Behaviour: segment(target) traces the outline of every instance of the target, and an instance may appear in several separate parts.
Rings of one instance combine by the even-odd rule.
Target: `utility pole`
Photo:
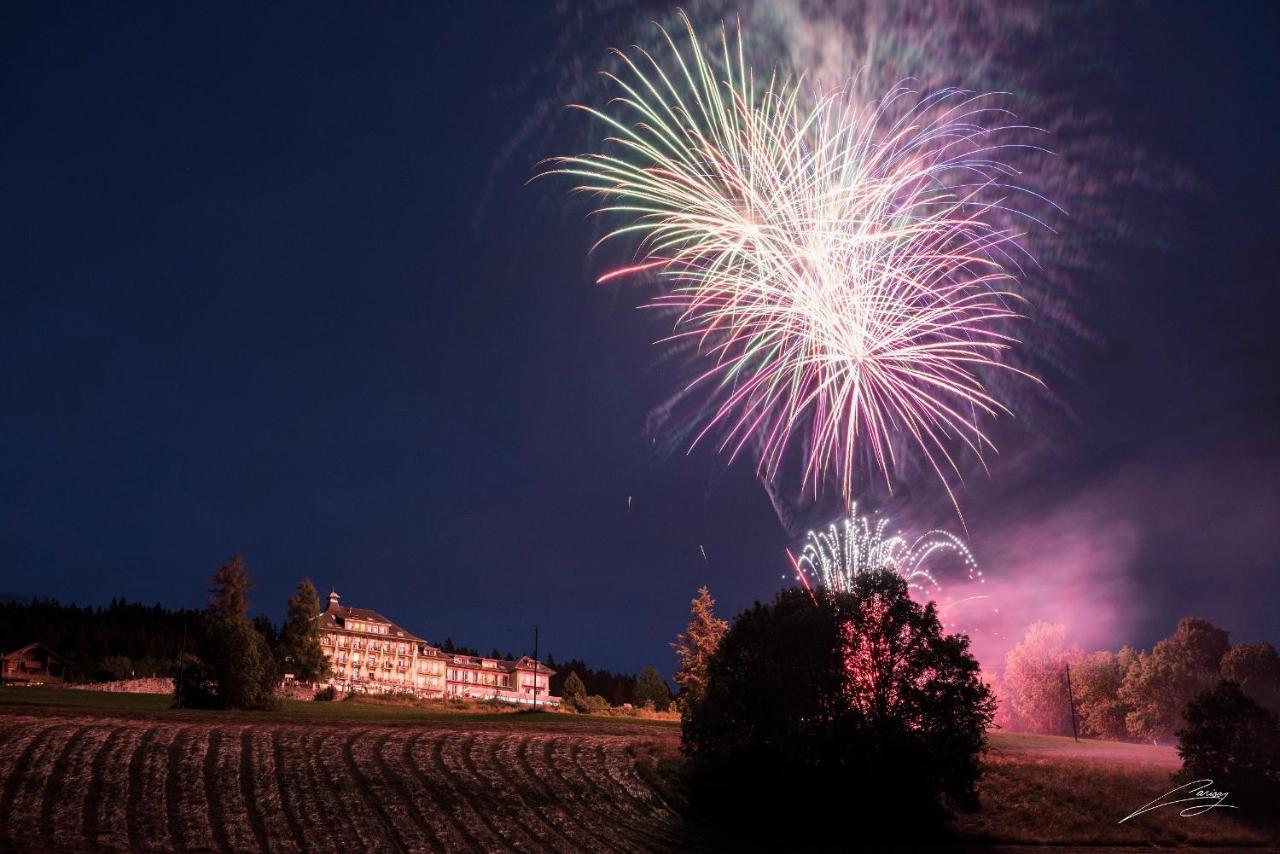
[[[1073,731],[1073,736],[1075,741],[1079,742],[1072,687],[1070,677],[1069,664],[1064,664],[1066,675],[1066,679],[1068,691],[1070,712]]]
[[[185,664],[185,652],[187,637],[187,623],[186,618],[184,615],[183,626],[183,635],[180,652],[179,661],[179,671],[175,688],[175,703],[178,707],[182,707],[182,693],[183,679]]]
[[[538,627],[535,625],[534,652],[534,659],[535,663],[534,672],[533,709],[536,711],[538,699],[538,676],[540,668],[538,647],[539,637]]]

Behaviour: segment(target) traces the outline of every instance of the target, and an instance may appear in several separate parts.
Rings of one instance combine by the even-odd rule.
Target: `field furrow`
[[[581,850],[590,843],[591,837],[576,827],[576,818],[560,802],[556,793],[544,779],[546,769],[536,769],[529,759],[530,752],[536,745],[538,756],[545,737],[532,735],[519,738],[504,739],[500,754],[496,759],[523,782],[527,795],[544,821],[556,828],[556,833],[566,850]]]
[[[458,821],[475,836],[485,839],[484,849],[489,851],[528,850],[528,837],[506,823],[496,819],[491,808],[493,796],[482,784],[465,758],[475,738],[454,734],[440,736],[436,744],[435,758],[454,790],[460,795]]]
[[[3,785],[0,789],[0,841],[10,839],[16,830],[14,826],[16,818],[14,803],[27,772],[32,756],[49,734],[51,726],[34,725],[29,729],[19,730],[6,741],[5,746],[6,750],[0,770],[5,776]]]
[[[254,750],[252,728],[245,727],[239,733],[238,771],[239,791],[248,823],[256,842],[254,850],[265,851],[272,850],[268,843],[268,832],[262,811],[259,807],[259,793],[255,785],[256,777],[254,766]]]
[[[345,753],[353,777],[369,808],[369,817],[378,823],[382,834],[387,840],[386,845],[398,851],[423,850],[424,844],[406,816],[406,805],[378,774],[375,759],[385,735],[374,731],[364,730],[345,744]]]
[[[597,740],[579,742],[568,740],[557,744],[552,754],[562,757],[560,767],[572,770],[580,784],[578,789],[579,797],[589,804],[591,811],[610,824],[625,830],[624,838],[648,848],[660,850],[670,843],[661,834],[653,832],[654,818],[647,810],[637,810],[635,803],[628,798],[623,787],[609,775],[604,765],[593,761],[606,756],[605,743]]]
[[[261,851],[258,840],[250,820],[249,811],[242,792],[241,772],[241,729],[237,727],[224,727],[220,732],[220,738],[211,741],[209,754],[205,766],[205,777],[209,799],[219,805],[222,825],[225,829],[227,843],[232,851]]]
[[[122,726],[114,730],[109,738],[108,749],[99,755],[91,782],[89,800],[93,806],[86,805],[86,843],[111,850],[129,850],[127,811],[126,806],[131,796],[131,781],[128,771],[146,730],[133,726]]]
[[[175,727],[165,726],[149,727],[130,760],[130,794],[126,816],[130,846],[133,851],[161,851],[174,850],[175,846],[169,835],[168,814],[165,803],[165,773],[168,766],[169,747],[177,731]]]
[[[104,752],[111,729],[103,726],[85,726],[79,731],[82,735],[60,776],[50,775],[51,780],[59,779],[57,794],[53,796],[46,795],[46,814],[42,818],[43,830],[50,849],[69,850],[82,845],[83,832],[89,799],[90,785],[99,754]]]
[[[432,800],[407,763],[405,756],[405,744],[408,737],[403,733],[386,732],[381,735],[375,744],[372,756],[377,773],[389,795],[397,805],[404,804],[404,815],[414,827],[422,850],[440,850],[445,847],[447,836],[439,835],[443,824],[429,816],[433,806]]]
[[[220,730],[214,730],[210,732],[201,766],[204,789],[210,820],[210,835],[219,850],[231,850],[231,844],[227,831],[227,817],[224,804],[220,795],[219,776],[220,778],[219,762],[220,746],[225,736]]]
[[[581,777],[579,770],[573,765],[569,748],[572,740],[557,738],[544,738],[541,751],[547,775],[557,795],[557,801],[576,816],[582,829],[592,837],[592,848],[599,850],[612,850],[629,852],[645,850],[621,834],[615,817],[606,817],[603,804],[593,797],[590,784]]]
[[[308,819],[319,828],[321,823],[318,814],[304,817],[310,800],[306,795],[310,785],[297,762],[296,749],[286,745],[287,735],[276,727],[266,734],[267,743],[262,749],[271,751],[274,776],[271,784],[277,794],[280,812],[289,829],[289,833],[299,851],[315,850],[315,841],[307,836],[305,825]]]
[[[564,818],[560,825],[565,836],[572,840],[576,850],[607,850],[612,849],[607,840],[603,840],[583,823],[571,789],[549,761],[549,752],[553,737],[542,735],[526,737],[516,751],[516,766],[526,773],[543,791],[545,797]]]
[[[493,756],[498,741],[525,737],[508,734],[499,735],[480,733],[475,736],[464,758],[482,787],[492,795],[487,807],[495,813],[503,824],[516,828],[525,850],[576,850],[561,826],[564,822],[538,808],[536,793],[531,793],[527,785],[520,787],[518,774],[502,767],[494,761]],[[532,795],[533,804],[526,800],[525,795]]]
[[[52,769],[74,736],[76,728],[60,725],[45,729],[38,739],[33,742],[25,756],[26,761],[18,771],[16,783],[7,794],[3,809],[7,812],[6,829],[9,836],[16,838],[34,838],[40,834],[44,795],[50,783],[56,784],[48,771]]]
[[[283,806],[281,792],[278,786],[271,731],[255,726],[245,730],[241,738],[241,775],[242,791],[261,827],[260,841],[265,851],[293,853],[300,850],[301,837],[295,833],[287,812]]]
[[[52,849],[54,845],[54,829],[59,823],[76,824],[81,822],[82,801],[76,797],[77,787],[74,779],[73,768],[83,752],[83,745],[92,731],[89,727],[76,727],[59,752],[48,775],[39,799],[40,811],[37,828],[42,844]]]
[[[209,729],[202,727],[187,727],[170,750],[170,776],[168,782],[168,807],[170,811],[171,834],[184,850],[218,850],[218,838],[212,830],[211,804],[205,788],[204,767],[211,735]]]
[[[635,739],[614,730],[596,731],[568,722],[551,731],[503,727],[306,726],[258,721],[248,724],[187,717],[174,721],[117,718],[8,716],[0,722],[0,849],[19,851],[259,851],[286,854],[303,851],[642,852],[673,848],[678,820],[637,775],[629,750]]]
[[[337,850],[361,850],[367,845],[354,826],[349,808],[351,793],[340,777],[335,781],[332,770],[333,753],[340,749],[340,739],[346,736],[339,732],[329,732],[303,737],[303,758],[322,825]],[[314,840],[319,834],[309,827],[308,839]]]
[[[312,749],[317,785],[325,801],[325,816],[341,828],[347,838],[342,847],[357,851],[370,850],[381,844],[381,831],[372,830],[369,817],[370,809],[343,759],[344,745],[354,736],[348,732],[328,732],[317,738]]]
[[[388,747],[394,751],[398,747],[405,781],[411,801],[416,804],[424,820],[430,825],[433,836],[443,850],[461,852],[482,850],[465,828],[454,819],[455,796],[450,792],[447,783],[440,778],[439,769],[429,766],[425,769],[416,756],[423,734],[398,734]]]

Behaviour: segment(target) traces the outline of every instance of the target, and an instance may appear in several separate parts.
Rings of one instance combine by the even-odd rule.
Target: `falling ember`
[[[692,425],[693,444],[711,437],[731,460],[745,451],[756,456],[759,476],[774,481],[793,451],[802,463],[806,488],[836,482],[847,504],[876,477],[891,488],[908,452],[935,472],[955,504],[950,479],[961,475],[956,453],[965,448],[979,458],[995,448],[984,422],[1009,411],[988,385],[993,371],[1008,372],[1039,383],[1005,358],[1020,343],[1011,333],[1027,305],[1020,293],[1021,232],[1006,223],[1020,219],[1017,200],[1034,195],[1011,184],[1017,171],[1000,159],[1005,151],[1029,147],[994,96],[949,89],[922,96],[899,87],[870,103],[849,92],[821,92],[778,73],[758,79],[745,60],[742,33],[707,50],[685,17],[689,43],[684,53],[664,29],[671,60],[617,53],[627,71],[607,77],[621,90],[607,111],[580,106],[609,128],[605,151],[555,159],[547,174],[567,174],[602,201],[598,210],[622,221],[604,237],[637,240],[638,258],[599,277],[600,282],[647,270],[666,284],[649,305],[674,310],[672,340],[693,342],[704,365],[688,387],[704,389],[705,399]]]

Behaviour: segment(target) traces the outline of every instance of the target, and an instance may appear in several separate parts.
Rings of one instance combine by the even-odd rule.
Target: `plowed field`
[[[488,723],[429,726],[319,725],[272,723],[175,722],[104,717],[0,716],[0,848],[39,851],[117,850],[122,851],[662,851],[687,844],[679,818],[637,772],[635,755],[673,749],[678,734],[670,730],[567,724],[545,729]]]

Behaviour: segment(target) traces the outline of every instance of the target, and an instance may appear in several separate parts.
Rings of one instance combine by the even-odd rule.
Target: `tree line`
[[[0,603],[0,651],[12,650],[38,640],[68,661],[71,681],[100,682],[146,677],[173,677],[178,704],[220,707],[255,708],[271,704],[275,687],[287,672],[302,682],[319,682],[329,678],[328,662],[320,643],[318,594],[310,579],[303,579],[287,603],[285,621],[279,626],[265,616],[249,617],[252,584],[244,559],[237,555],[214,571],[206,609],[168,609],[158,604],[147,606],[114,598],[107,607],[64,605],[50,599]],[[631,704],[666,710],[671,702],[671,691],[653,666],[636,675],[591,668],[582,658],[559,663],[549,654],[544,663],[556,672],[550,683],[551,694],[561,697],[571,676],[569,705],[603,707]],[[481,657],[480,651],[445,638],[439,646],[444,653]],[[512,661],[519,655],[493,649],[487,657]]]
[[[114,599],[105,607],[65,605],[50,599],[34,599],[29,601],[0,603],[0,651],[10,651],[34,642],[43,643],[69,663],[73,681],[102,681],[140,677],[174,675],[183,649],[195,649],[203,627],[202,612],[188,609],[167,609],[158,604],[150,606]]]
[[[1070,736],[1075,730],[1081,735],[1100,738],[1172,743],[1184,721],[1184,711],[1193,699],[1223,682],[1236,683],[1246,697],[1274,713],[1280,713],[1280,656],[1271,644],[1230,644],[1228,632],[1200,618],[1183,618],[1173,633],[1146,652],[1126,646],[1117,651],[1101,650],[1089,654],[1067,642],[1066,626],[1037,622],[1006,656],[1004,672],[995,684],[1002,701],[999,723],[1009,729]]]

